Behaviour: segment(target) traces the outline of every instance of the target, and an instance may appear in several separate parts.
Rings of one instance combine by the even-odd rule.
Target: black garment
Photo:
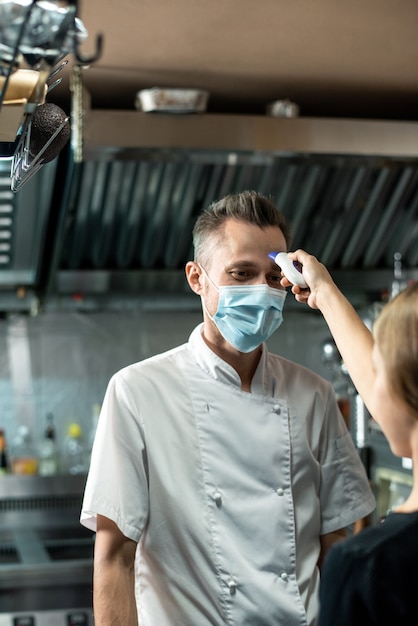
[[[333,546],[325,560],[321,578],[320,597],[320,611],[318,626],[381,626],[385,624],[392,624],[397,626],[418,625],[418,513],[413,513],[391,513],[386,520],[377,526],[366,529],[354,536]]]

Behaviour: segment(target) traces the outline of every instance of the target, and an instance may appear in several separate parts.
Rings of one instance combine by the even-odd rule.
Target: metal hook
[[[79,52],[78,47],[78,43],[76,43],[75,48],[75,56],[80,65],[89,65],[95,62],[100,58],[102,54],[103,42],[103,36],[100,32],[96,37],[96,50],[94,54],[90,56],[84,56]]]

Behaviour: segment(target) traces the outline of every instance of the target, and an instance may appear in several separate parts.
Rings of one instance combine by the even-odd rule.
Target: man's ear
[[[200,267],[195,261],[190,261],[186,264],[185,269],[186,277],[190,287],[196,294],[201,295],[203,291],[203,283],[202,276],[203,278],[203,273]]]

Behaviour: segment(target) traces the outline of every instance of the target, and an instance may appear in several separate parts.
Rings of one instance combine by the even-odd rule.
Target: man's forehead
[[[259,261],[260,254],[267,257],[268,253],[276,249],[284,250],[286,246],[284,236],[279,226],[275,225],[264,227],[240,220],[229,219],[225,221],[221,229],[211,232],[207,239],[205,249],[206,263],[220,265],[238,264],[256,265]]]

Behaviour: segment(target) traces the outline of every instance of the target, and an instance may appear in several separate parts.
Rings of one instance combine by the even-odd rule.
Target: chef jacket
[[[269,352],[264,344],[250,393],[242,391],[238,373],[209,349],[202,337],[202,324],[194,330],[187,344],[127,367],[113,376],[106,392],[99,421],[85,493],[81,523],[95,531],[97,513],[114,521],[124,535],[138,543],[136,558],[136,594],[140,626],[196,626],[219,625],[244,626],[314,626],[318,607],[320,535],[346,527],[371,512],[375,504],[364,470],[336,403],[331,384],[309,370]]]

